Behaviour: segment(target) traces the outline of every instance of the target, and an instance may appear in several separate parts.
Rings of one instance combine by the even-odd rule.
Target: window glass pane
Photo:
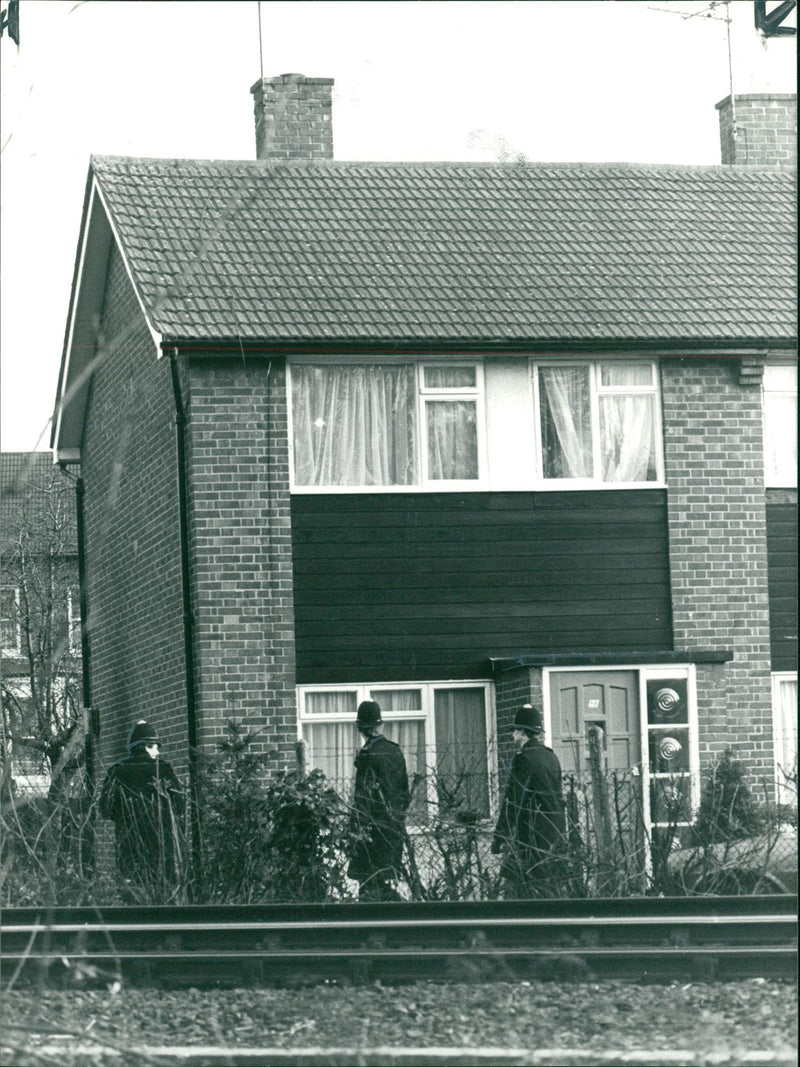
[[[775,716],[777,777],[781,802],[797,806],[797,800],[797,683],[797,679],[781,679],[777,685]]]
[[[448,388],[476,388],[476,368],[472,366],[427,366],[423,368],[424,384],[427,389]]]
[[[323,367],[296,365],[292,367],[292,403],[295,475],[296,485],[407,485],[416,483],[416,381],[414,365],[403,365]]]
[[[439,802],[446,811],[476,812],[482,817],[489,816],[489,796],[487,766],[487,743],[485,717],[485,694],[482,688],[465,688],[443,689],[436,688],[434,700],[436,743],[436,782]]]
[[[647,701],[648,707],[647,716],[649,724],[665,724],[688,723],[687,679],[683,678],[668,678],[663,680],[659,679],[652,679],[647,681]]]
[[[305,714],[349,714],[355,723],[358,700],[358,695],[356,691],[334,691],[330,692],[306,692],[305,697]]]
[[[421,689],[397,689],[395,690],[375,690],[370,693],[370,698],[379,704],[383,712],[398,711],[421,711],[422,707]]]
[[[652,773],[665,773],[688,772],[690,768],[689,761],[689,732],[687,728],[680,728],[671,730],[653,730],[649,731],[650,761],[650,769]]]
[[[476,402],[471,401],[427,401],[426,406],[428,445],[428,478],[436,480],[478,479],[477,422]]]
[[[360,744],[359,736],[354,722],[307,723],[303,724],[303,736],[307,744],[307,755],[309,767],[321,770],[342,798],[347,801],[351,800],[355,773],[354,766],[355,757]]]
[[[654,481],[656,477],[656,462],[654,420],[654,396],[641,395],[622,395],[600,396],[600,425],[603,478],[604,482],[637,482]]]
[[[797,484],[797,396],[778,395],[766,393],[765,398],[765,476],[767,485],[793,486]]]
[[[427,810],[425,730],[424,720],[389,720],[384,722],[383,732],[386,737],[399,745],[404,755],[411,794],[411,803],[407,816],[411,822],[423,822],[427,814]]]
[[[652,364],[632,364],[616,363],[601,364],[601,386],[617,387],[628,386],[651,386],[653,379]]]
[[[691,779],[689,775],[674,774],[651,778],[650,789],[650,806],[652,822],[657,825],[675,825],[692,823],[692,792]]]
[[[587,367],[539,368],[540,410],[542,444],[543,476],[547,478],[591,478],[593,473],[592,464],[589,372]]]

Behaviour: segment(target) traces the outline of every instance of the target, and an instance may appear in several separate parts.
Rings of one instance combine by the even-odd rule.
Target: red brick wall
[[[332,94],[333,78],[308,78],[300,74],[285,74],[276,77],[262,79],[253,86],[257,159],[333,159],[332,121]]]
[[[82,472],[86,485],[85,508],[90,641],[92,652],[92,698],[102,721],[98,756],[102,765],[124,754],[124,741],[131,723],[144,716],[156,726],[162,736],[164,757],[185,770],[187,749],[177,493],[176,489],[174,412],[168,365],[158,355],[118,253],[113,249],[102,326],[104,356],[94,373],[82,457]]]
[[[757,771],[770,774],[772,765],[769,620],[761,400],[760,383],[740,385],[736,360],[694,359],[662,361],[666,477],[668,488],[670,552],[675,650],[709,648],[733,650],[733,661],[723,666],[697,666],[699,736],[701,763],[730,746]]]
[[[196,629],[196,657],[198,688],[198,742],[207,749],[222,735],[225,722],[232,718],[265,735],[260,750],[274,754],[276,767],[293,761],[296,726],[294,634],[285,363],[281,360],[250,359],[245,364],[228,356],[221,358],[198,357],[190,363],[189,451],[192,521],[192,574]]]
[[[505,769],[513,756],[515,750],[512,741],[511,730],[515,715],[520,706],[526,703],[531,703],[543,709],[542,668],[521,667],[499,673],[495,680],[495,693],[497,718],[498,766],[501,784],[504,780]],[[546,733],[544,740],[549,745],[549,737]]]
[[[730,95],[716,105],[719,112],[721,152],[722,164],[797,166],[797,99],[795,94],[738,94],[734,96],[735,110],[735,125]]]

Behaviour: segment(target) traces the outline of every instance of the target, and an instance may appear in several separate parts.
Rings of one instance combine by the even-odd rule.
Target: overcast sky
[[[628,161],[654,163],[713,164],[720,162],[716,103],[730,92],[724,4],[646,0],[503,0],[262,2],[262,57],[259,53],[259,6],[256,0],[218,2],[21,0],[19,49],[5,35],[0,45],[2,206],[2,450],[47,449],[89,156],[93,153],[158,157],[255,158],[251,86],[262,74],[300,73],[334,78],[334,153],[340,160],[497,160],[520,154],[535,161]],[[795,92],[795,39],[762,40],[754,29],[751,0],[731,2],[734,90]]]

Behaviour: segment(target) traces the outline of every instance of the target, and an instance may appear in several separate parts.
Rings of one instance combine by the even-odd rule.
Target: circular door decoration
[[[669,736],[661,739],[658,745],[658,756],[666,763],[670,763],[676,760],[680,755],[682,751],[682,746],[679,740],[673,737]]]
[[[655,694],[654,701],[655,707],[662,718],[667,719],[673,719],[678,717],[680,711],[681,697],[677,691],[669,687],[665,687],[658,690]]]

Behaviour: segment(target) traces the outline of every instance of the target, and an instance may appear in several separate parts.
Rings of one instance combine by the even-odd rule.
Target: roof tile
[[[792,172],[770,168],[555,164],[446,164],[284,163],[95,157],[91,162],[135,282],[155,328],[168,335],[203,340],[238,337],[247,340],[373,340],[606,339],[787,341],[795,334],[795,192]]]

